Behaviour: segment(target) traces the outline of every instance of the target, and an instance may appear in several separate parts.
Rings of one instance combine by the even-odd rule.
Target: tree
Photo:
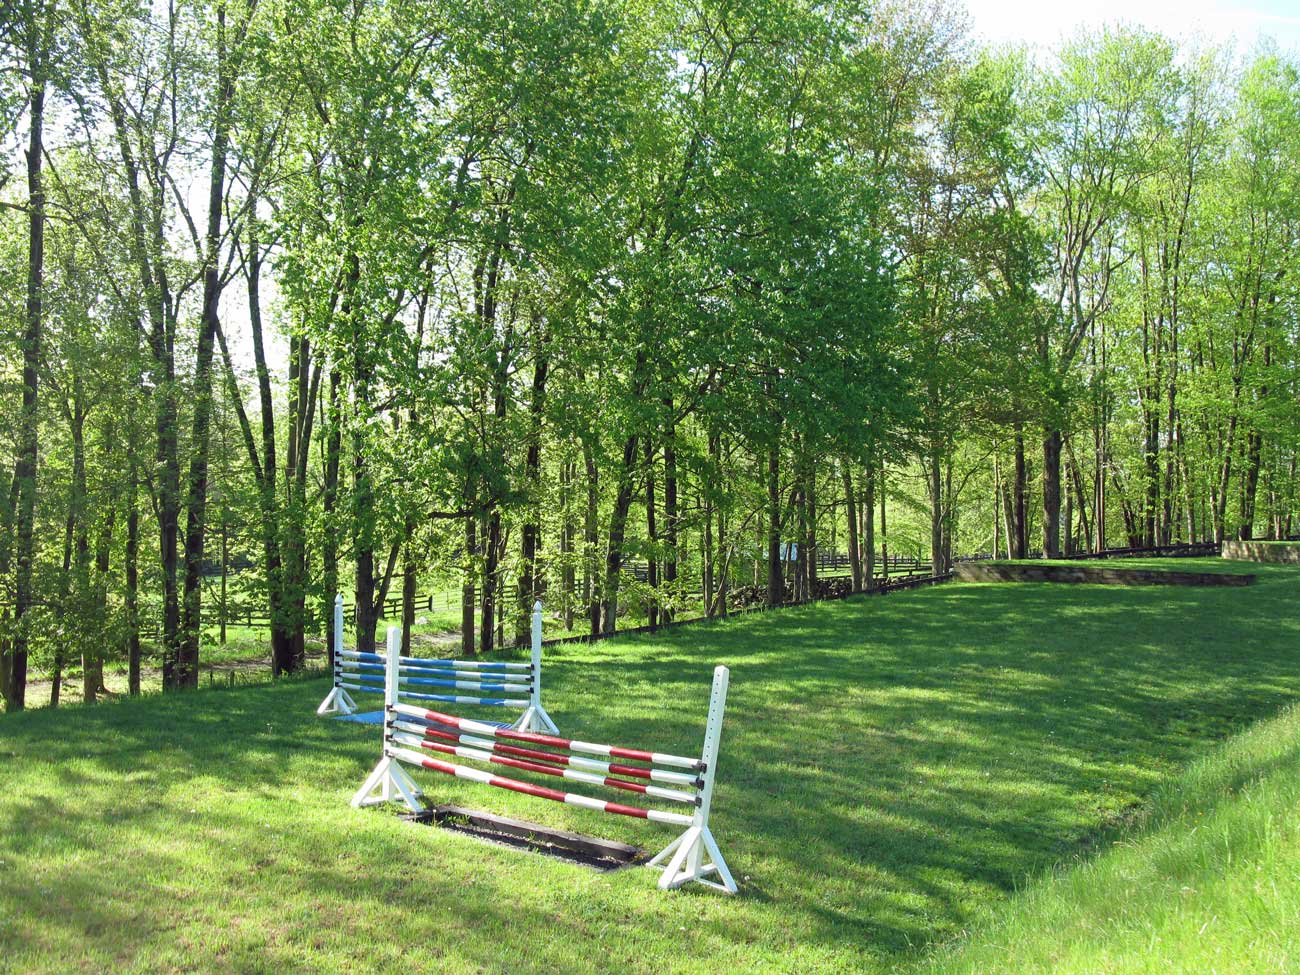
[[[1064,46],[1053,72],[1041,79],[1032,99],[1032,143],[1050,188],[1036,203],[1035,212],[1046,225],[1045,236],[1053,243],[1052,276],[1053,314],[1041,318],[1035,341],[1042,409],[1044,556],[1060,555],[1061,456],[1072,396],[1071,370],[1087,338],[1097,329],[1110,302],[1113,274],[1127,259],[1118,241],[1119,219],[1135,204],[1139,187],[1155,171],[1154,150],[1167,111],[1173,53],[1172,46],[1162,38],[1136,31],[1107,29],[1095,36],[1084,36]]]

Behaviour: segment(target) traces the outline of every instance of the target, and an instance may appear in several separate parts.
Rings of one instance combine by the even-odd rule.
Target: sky
[[[1234,40],[1238,51],[1250,51],[1261,37],[1272,36],[1283,50],[1300,50],[1300,0],[1084,0],[1078,3],[1065,3],[1060,0],[966,0],[974,35],[993,42],[1021,42],[1045,48],[1082,28],[1119,23],[1139,25],[1178,39],[1202,38],[1213,43]]]

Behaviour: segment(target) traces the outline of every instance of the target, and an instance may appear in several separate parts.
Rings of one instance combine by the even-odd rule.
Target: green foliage
[[[465,650],[520,624],[535,597],[563,610],[565,627],[598,626],[728,604],[727,591],[784,575],[798,598],[818,589],[809,555],[846,551],[852,516],[862,577],[869,547],[933,560],[1061,536],[1064,549],[1295,532],[1300,501],[1296,260],[1300,98],[1295,59],[1267,48],[1243,58],[1123,27],[1081,34],[1042,56],[975,45],[960,10],[946,5],[686,2],[202,2],[173,8],[90,0],[9,10],[22,30],[52,30],[47,190],[46,353],[35,574],[40,606],[77,614],[78,639],[121,661],[133,639],[177,644],[175,568],[225,549],[252,566],[240,588],[274,620],[275,672],[302,666],[306,637],[320,634],[333,591],[347,591],[366,616],[412,578],[421,592],[466,587]],[[0,415],[16,430],[29,243],[24,189],[12,178],[0,187]],[[0,83],[4,144],[21,142],[28,122],[16,48]],[[0,628],[14,578],[14,506],[0,489]],[[32,659],[45,678],[63,649],[35,610]],[[229,128],[212,242],[202,208],[220,146]],[[181,475],[207,458],[213,491],[191,491]],[[204,366],[202,337],[216,320],[221,354]],[[771,560],[783,541],[805,553],[792,567]],[[0,436],[0,470],[13,470],[16,445]],[[208,521],[188,533],[185,515],[204,508]],[[130,556],[124,528],[132,516],[140,527]],[[218,397],[213,429],[197,422]],[[202,278],[210,250],[218,283]]]

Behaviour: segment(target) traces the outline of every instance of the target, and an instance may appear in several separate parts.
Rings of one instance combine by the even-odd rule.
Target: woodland
[[[87,702],[104,695],[104,666],[125,666],[133,695],[153,667],[167,692],[195,686],[229,584],[265,615],[270,672],[295,673],[322,644],[335,594],[344,593],[358,646],[371,644],[391,598],[409,632],[420,594],[454,590],[461,653],[486,653],[524,637],[537,598],[562,630],[593,633],[733,610],[741,589],[769,606],[819,595],[829,559],[856,592],[879,585],[893,556],[909,554],[941,574],[962,554],[1053,558],[1111,548],[1291,536],[1300,530],[1300,315],[1300,59],[1265,43],[1249,50],[1167,37],[1121,24],[1064,38],[1051,52],[981,44],[952,0],[480,0],[0,0],[0,683],[6,711],[24,708],[29,683],[78,671]]]

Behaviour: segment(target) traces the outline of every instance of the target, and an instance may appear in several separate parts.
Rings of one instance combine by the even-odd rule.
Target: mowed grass
[[[0,805],[0,971],[29,972],[788,972],[983,971],[1008,958],[1006,971],[1057,970],[1042,952],[1013,955],[1006,939],[1050,945],[1063,917],[1081,915],[1071,943],[1093,947],[1091,958],[1063,971],[1141,971],[1140,954],[1097,955],[1126,918],[1087,922],[1082,913],[1109,903],[1069,885],[1128,850],[1147,871],[1124,888],[1149,905],[1132,911],[1154,919],[1171,896],[1159,839],[1188,833],[1170,808],[1180,775],[1220,741],[1300,696],[1300,573],[1293,567],[1253,566],[1260,582],[1245,589],[956,584],[881,598],[857,599],[547,652],[545,703],[566,735],[686,754],[698,750],[713,664],[728,663],[733,677],[712,827],[743,890],[737,899],[698,889],[663,895],[645,868],[603,874],[346,805],[378,754],[378,730],[312,716],[328,684],[320,679],[0,718],[0,759],[7,774]],[[674,831],[426,774],[415,773],[433,798],[656,847]],[[1233,889],[1256,930],[1295,923],[1266,895]],[[1225,777],[1196,801],[1207,810],[1240,779]],[[1208,859],[1198,882],[1213,889],[1217,862]],[[1285,776],[1286,761],[1263,761]]]

